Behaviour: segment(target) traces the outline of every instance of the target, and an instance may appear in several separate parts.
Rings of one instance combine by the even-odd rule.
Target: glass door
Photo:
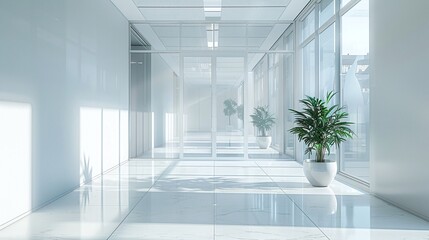
[[[230,157],[243,158],[245,157],[244,118],[244,110],[245,102],[244,98],[245,88],[245,57],[215,57],[215,97],[216,107],[215,111],[216,121],[216,157]]]
[[[212,61],[211,57],[196,57],[192,56],[183,58],[183,144],[183,157],[212,157],[213,148],[212,143],[212,90]]]
[[[245,57],[241,56],[217,55],[213,53],[208,53],[204,55],[199,54],[191,55],[187,55],[183,57],[183,154],[184,157],[217,157],[240,158],[246,157],[246,148],[244,131],[245,127],[245,79]]]

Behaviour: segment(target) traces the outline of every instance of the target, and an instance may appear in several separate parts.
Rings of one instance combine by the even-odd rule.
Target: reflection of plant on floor
[[[81,200],[85,208],[89,203],[90,197],[90,193],[92,190],[92,183],[87,185],[86,183],[90,182],[92,179],[92,169],[90,166],[90,158],[84,155],[83,163],[81,163],[83,179],[85,184],[83,187],[83,191],[81,195]]]
[[[82,173],[84,181],[84,183],[91,181],[92,177],[92,168],[90,166],[90,162],[89,157],[84,156],[84,160],[81,167],[82,167]]]
[[[227,116],[229,121],[228,122],[230,126],[231,124],[231,116],[237,113],[237,102],[230,98],[224,101],[224,112],[225,116]]]

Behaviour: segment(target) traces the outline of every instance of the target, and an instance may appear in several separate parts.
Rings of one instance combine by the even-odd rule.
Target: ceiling
[[[179,51],[208,50],[243,51],[252,52],[269,50],[277,40],[307,4],[311,0],[111,0],[130,22],[138,33],[151,45],[151,49],[157,51]],[[251,61],[250,56],[248,62],[256,65],[257,59]],[[252,54],[256,56],[261,54]]]
[[[281,34],[290,24],[310,0],[111,0],[128,19],[140,33],[152,46],[154,50],[200,50],[217,48],[227,50],[241,48],[253,50],[268,50]],[[272,34],[276,36],[268,43],[263,44]]]

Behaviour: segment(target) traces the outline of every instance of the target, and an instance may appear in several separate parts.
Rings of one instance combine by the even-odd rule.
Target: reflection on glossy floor
[[[335,181],[329,188],[313,188],[306,181],[300,165],[292,161],[267,160],[241,161],[220,160],[216,161],[176,160],[169,161],[158,159],[154,160],[133,160],[112,171],[6,228],[0,231],[0,239],[199,239],[336,239],[340,240],[353,239],[359,240],[372,239],[429,239],[429,223],[382,201],[374,197]]]

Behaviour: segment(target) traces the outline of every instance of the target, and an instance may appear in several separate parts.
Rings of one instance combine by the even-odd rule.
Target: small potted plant
[[[335,177],[337,170],[337,164],[335,160],[329,160],[324,157],[330,154],[331,147],[335,145],[339,147],[340,143],[350,138],[354,135],[353,131],[348,127],[354,123],[346,121],[348,113],[344,111],[344,108],[337,105],[330,106],[330,102],[336,93],[329,92],[325,100],[308,96],[300,101],[305,107],[300,111],[289,109],[295,116],[295,122],[296,126],[289,130],[290,132],[297,135],[299,141],[303,141],[307,147],[304,154],[311,154],[315,152],[316,158],[313,160],[308,159],[303,162],[304,173],[308,180],[313,186],[320,187],[324,187],[329,185]]]
[[[268,106],[260,106],[255,108],[254,109],[254,113],[250,116],[252,119],[251,123],[256,127],[258,131],[258,136],[257,134],[256,140],[258,144],[261,149],[266,149],[270,146],[272,141],[272,137],[268,135],[268,132],[272,127],[275,123],[275,119],[272,114],[269,113]]]
[[[224,102],[224,109],[223,111],[226,117],[227,116],[228,118],[228,127],[231,128],[231,116],[232,116],[237,113],[237,104],[234,100],[230,98],[231,99],[226,99]]]

